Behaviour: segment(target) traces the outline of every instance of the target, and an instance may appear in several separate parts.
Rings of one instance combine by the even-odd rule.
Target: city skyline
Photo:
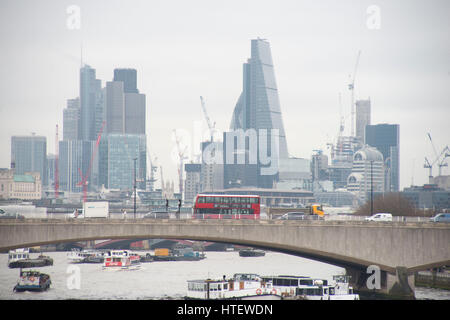
[[[288,147],[291,155],[310,159],[314,149],[322,149],[329,154],[325,144],[336,138],[339,129],[340,111],[338,93],[342,93],[342,110],[346,119],[345,132],[350,128],[350,94],[347,87],[359,49],[361,53],[355,88],[355,99],[371,99],[371,124],[400,124],[400,190],[412,183],[420,185],[428,182],[428,170],[423,167],[424,157],[435,159],[433,149],[426,134],[430,132],[438,151],[448,144],[449,131],[446,121],[450,116],[448,90],[450,66],[447,55],[449,48],[445,36],[449,29],[444,13],[449,4],[443,1],[437,7],[426,6],[424,1],[391,3],[384,1],[377,2],[381,12],[381,24],[378,30],[369,29],[367,25],[369,2],[345,2],[339,5],[326,1],[327,9],[321,12],[322,6],[306,2],[298,3],[287,1],[273,12],[279,23],[284,14],[286,22],[278,25],[265,21],[272,12],[264,1],[257,9],[251,25],[245,23],[245,14],[251,12],[250,4],[241,8],[234,1],[223,7],[203,4],[199,14],[189,10],[185,15],[177,14],[186,25],[185,29],[165,24],[156,15],[170,10],[161,3],[157,8],[137,1],[134,9],[127,8],[125,21],[120,27],[113,23],[121,13],[121,5],[116,2],[106,7],[101,17],[93,13],[102,3],[80,1],[81,29],[68,30],[66,9],[71,3],[37,5],[27,1],[5,2],[1,15],[2,35],[6,42],[5,57],[1,63],[2,69],[11,76],[0,82],[1,149],[10,151],[10,136],[35,134],[47,137],[47,153],[54,153],[55,124],[62,126],[62,116],[67,100],[79,96],[80,45],[83,45],[83,60],[97,71],[96,78],[102,80],[102,86],[113,79],[113,70],[119,68],[136,68],[140,90],[146,94],[148,150],[159,158],[164,167],[165,180],[177,181],[177,162],[171,159],[172,150],[176,147],[171,135],[172,129],[182,129],[193,134],[195,122],[201,122],[205,133],[207,129],[198,97],[204,95],[209,115],[221,131],[226,131],[233,109],[242,87],[242,61],[249,56],[248,41],[257,37],[267,38],[271,45]],[[226,20],[219,13],[229,14],[237,9],[236,21],[241,28],[226,29],[219,24]],[[0,167],[10,167],[10,153],[5,151],[0,157]],[[137,17],[157,20],[140,26],[130,21]],[[186,23],[201,17],[213,26],[202,29],[203,23]],[[36,28],[35,40],[29,37],[30,27]],[[316,22],[306,16],[313,11]],[[30,7],[40,14],[30,16]],[[413,15],[421,15],[422,21],[415,20]],[[180,10],[189,6],[180,2]],[[20,21],[14,24],[10,14]],[[119,41],[110,37],[115,32]],[[433,175],[437,175],[437,168],[433,168]],[[442,173],[450,174],[445,167]],[[159,23],[164,27],[154,29]]]

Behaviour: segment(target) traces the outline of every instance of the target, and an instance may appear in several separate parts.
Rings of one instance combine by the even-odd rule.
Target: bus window
[[[229,198],[227,197],[223,197],[223,203],[229,203]]]
[[[239,203],[239,198],[237,197],[232,197],[231,200],[232,203]]]
[[[206,203],[212,203],[214,199],[214,197],[209,197],[211,196],[207,197],[206,198]]]
[[[198,203],[205,203],[205,197],[198,197]]]

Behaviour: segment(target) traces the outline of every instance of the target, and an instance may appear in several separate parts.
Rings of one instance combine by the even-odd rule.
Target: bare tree
[[[424,211],[416,208],[413,203],[412,203],[400,193],[386,193],[386,194],[378,196],[373,200],[373,213],[390,213],[394,216],[419,216],[430,215],[430,213]],[[355,215],[371,215],[371,209],[370,198],[365,204],[359,207],[355,213]]]

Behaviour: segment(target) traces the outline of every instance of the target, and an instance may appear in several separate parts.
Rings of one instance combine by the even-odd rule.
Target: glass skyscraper
[[[136,159],[136,173],[137,187],[141,189],[145,189],[146,166],[146,136],[133,134],[108,134],[105,138],[101,140],[99,149],[101,162],[99,164],[100,184],[110,189],[132,190],[134,185],[134,159]]]
[[[101,80],[96,79],[96,70],[85,64],[80,70],[80,131],[78,139],[86,141],[90,141],[97,140],[97,136],[103,119],[103,100],[101,86]]]
[[[243,66],[243,89],[234,110],[230,127],[231,132],[241,129],[246,132],[250,129],[254,129],[257,136],[257,164],[256,168],[257,172],[253,172],[255,166],[250,165],[244,171],[252,177],[257,176],[257,187],[272,188],[274,183],[277,179],[278,173],[270,175],[263,174],[263,171],[267,166],[261,162],[261,148],[267,142],[267,148],[263,151],[269,156],[279,159],[288,159],[288,150],[281,112],[271,53],[270,44],[266,40],[258,38],[251,40],[251,57]],[[230,172],[234,167],[243,170],[241,165],[237,166],[225,163],[225,180],[228,180],[227,176],[236,176]],[[261,142],[260,133],[263,128],[267,133],[267,140]],[[272,147],[274,142],[278,144],[278,154]],[[226,152],[237,152],[233,149],[225,148]],[[225,187],[228,185],[228,181],[224,181]],[[275,136],[271,136],[271,132],[275,132]],[[250,151],[246,149],[245,151],[239,151],[245,153]],[[243,178],[243,180],[251,181],[252,179],[247,179]],[[277,131],[270,131],[275,128]]]
[[[385,174],[385,192],[399,192],[399,124],[378,124],[376,125],[367,125],[365,133],[365,142],[366,144],[376,148],[381,152],[384,158]]]

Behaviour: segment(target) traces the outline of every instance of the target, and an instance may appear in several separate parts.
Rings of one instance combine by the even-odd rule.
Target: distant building
[[[106,84],[106,123],[107,133],[114,133],[121,134],[125,133],[125,122],[124,89],[124,83],[120,81],[107,81]]]
[[[333,191],[331,192],[314,192],[314,196],[317,202],[323,205],[334,207],[357,207],[359,203],[357,196],[353,193],[348,191]]]
[[[251,40],[251,57],[243,66],[243,90],[235,106],[229,131],[236,131],[241,129],[245,132],[255,130],[257,137],[256,146],[245,146],[246,154],[255,147],[258,157],[256,163],[236,164],[231,164],[224,162],[225,166],[224,170],[225,174],[224,183],[225,189],[239,184],[239,180],[241,185],[267,188],[271,188],[278,179],[277,173],[266,169],[274,163],[266,164],[261,157],[268,155],[277,159],[288,159],[288,150],[282,117],[270,46],[266,40],[258,38]],[[260,134],[263,130],[268,134],[262,142]],[[228,146],[224,148],[224,152],[237,152]],[[276,143],[278,152],[274,148]],[[271,132],[276,132],[272,137]],[[237,178],[240,174],[241,179]],[[226,142],[224,138],[224,147]]]
[[[101,127],[101,123],[103,122],[103,94],[101,88],[101,80],[96,79],[96,70],[85,64],[80,70],[80,132],[78,136],[78,140],[91,141],[96,140]]]
[[[286,159],[280,159],[279,168],[279,179],[275,184],[274,189],[281,190],[293,190],[297,189],[308,190],[312,190],[311,179],[311,161],[307,159],[301,158],[294,158],[293,157]]]
[[[76,140],[80,139],[80,124],[81,126],[80,117],[80,101],[79,97],[74,99],[67,99],[67,107],[63,111],[63,140]]]
[[[101,160],[99,164],[99,183],[105,187],[111,189],[132,190],[134,185],[134,169],[135,161],[132,159],[136,159],[136,174],[137,188],[145,190],[146,180],[146,135],[122,134],[109,134],[100,141],[99,152],[99,157]]]
[[[385,171],[385,192],[399,192],[399,183],[400,179],[399,174],[400,171],[399,166],[399,124],[378,124],[376,125],[366,125],[365,144],[366,144],[376,148],[382,153],[384,159]]]
[[[450,191],[450,175],[445,175],[447,176],[442,175],[441,176],[437,176],[432,178],[432,183],[437,185],[438,187],[448,191]]]
[[[366,100],[357,100],[355,106],[356,104],[355,114],[356,112],[356,137],[361,144],[364,144],[365,138],[365,129],[366,125],[370,125],[371,123],[371,103],[370,99]]]
[[[45,187],[48,183],[47,178],[47,144],[46,137],[42,136],[33,135],[29,136],[11,136],[11,168],[15,170],[15,174],[22,175],[26,172],[38,172],[42,178],[42,183]]]
[[[347,190],[354,193],[359,199],[363,203],[369,199],[371,191],[376,192],[384,192],[384,166],[383,155],[375,148],[366,146],[356,152],[353,158],[353,164],[352,171],[347,180]]]
[[[96,141],[67,140],[59,142],[59,157],[58,161],[59,173],[59,189],[63,191],[74,192],[83,192],[83,186],[81,183],[83,179],[80,173],[84,176],[88,175],[87,181],[88,191],[94,190],[98,185],[98,151],[97,156],[93,157]]]
[[[413,204],[416,208],[421,209],[432,209],[438,211],[446,209],[450,209],[450,191],[440,188],[436,185],[432,184],[426,184],[422,186],[413,186],[408,188],[404,188],[403,192],[401,194]]]
[[[223,162],[223,146],[222,142],[204,142],[201,144],[202,152],[201,175],[201,191],[211,191],[221,189],[225,188],[224,187],[225,168]]]
[[[190,164],[185,164],[185,169],[186,175],[184,193],[184,203],[191,203],[197,194],[201,192],[201,164],[188,163]]]
[[[124,110],[125,117],[124,121],[125,125],[125,133],[130,134],[146,134],[146,98],[145,94],[135,93],[129,93],[125,92],[124,96],[124,100],[125,112]]]
[[[114,81],[122,81],[124,84],[124,92],[127,93],[139,93],[139,90],[137,88],[137,73],[136,69],[126,68],[116,68],[118,69],[114,69]]]
[[[27,172],[23,174],[15,174],[13,169],[0,169],[0,199],[9,200],[9,199],[30,200],[37,200],[42,198],[42,184],[39,172]]]

